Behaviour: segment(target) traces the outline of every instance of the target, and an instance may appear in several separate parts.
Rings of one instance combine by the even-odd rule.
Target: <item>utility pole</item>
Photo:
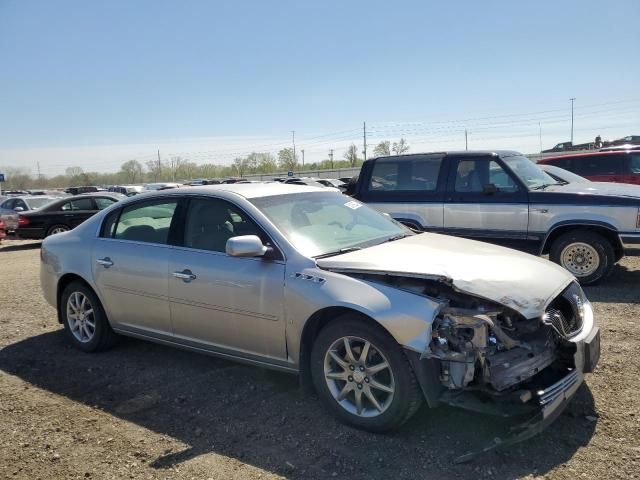
[[[305,150],[303,149],[301,149],[302,157],[302,167],[304,167],[305,159]]]
[[[160,179],[159,178],[161,173],[161,161],[160,152],[158,148],[157,152],[158,162],[157,174],[156,172],[155,179],[156,181]]]
[[[366,122],[363,122],[363,149],[364,161],[368,160],[367,159],[367,149],[366,130]]]
[[[41,178],[41,173],[39,161],[37,163],[37,172],[38,186],[40,186]]]
[[[539,153],[543,152],[542,151],[542,137],[541,122],[539,122]]]
[[[468,133],[466,129],[465,130],[465,150],[468,150]]]
[[[333,160],[334,153],[334,149],[330,149],[329,157],[330,159],[331,165],[331,169],[335,168],[334,167]]]
[[[574,102],[577,98],[573,97],[569,99],[571,103],[571,144],[573,147],[574,133]]]
[[[295,132],[296,131],[292,130],[292,136],[293,154],[293,160],[295,163],[296,159],[296,155],[295,138]]]

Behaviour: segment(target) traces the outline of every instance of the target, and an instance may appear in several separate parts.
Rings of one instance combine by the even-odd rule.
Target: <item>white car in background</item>
[[[0,203],[0,217],[5,223],[7,232],[11,232],[15,231],[18,225],[18,215],[23,212],[36,210],[59,198],[59,197],[37,195],[35,196],[25,196],[9,197]]]

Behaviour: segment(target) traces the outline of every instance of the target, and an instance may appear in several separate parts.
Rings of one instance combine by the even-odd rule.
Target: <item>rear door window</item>
[[[89,210],[93,210],[95,209],[92,198],[83,198],[79,199],[70,201],[63,204],[60,209],[63,211],[70,211]]]
[[[123,240],[162,244],[168,244],[170,226],[174,216],[178,202],[178,199],[172,200],[138,203],[124,208],[118,219],[115,229],[111,226],[107,225],[103,228],[103,232],[107,234],[113,233],[113,238]],[[111,219],[110,215],[107,220]]]
[[[636,174],[640,174],[640,154],[632,154],[630,155],[629,156],[629,167],[630,173]]]

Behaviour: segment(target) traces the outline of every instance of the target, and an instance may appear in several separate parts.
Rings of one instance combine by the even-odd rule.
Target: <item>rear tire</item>
[[[46,237],[59,233],[62,233],[70,230],[69,226],[59,224],[61,225],[55,225],[49,228],[46,234]]]
[[[614,249],[610,242],[600,234],[587,230],[574,230],[563,234],[554,241],[550,249],[550,259],[572,273],[582,285],[589,285],[594,284],[608,276],[615,263],[615,254]]]
[[[423,397],[411,366],[401,347],[383,328],[353,314],[346,314],[337,318],[323,329],[315,340],[311,355],[311,374],[316,391],[327,407],[343,422],[371,432],[384,432],[398,428],[413,416],[422,404]],[[352,355],[347,354],[345,339],[349,345]],[[363,360],[362,353],[366,352]]]
[[[59,308],[65,331],[72,344],[77,348],[85,352],[96,352],[105,350],[114,345],[117,340],[117,335],[112,329],[102,306],[98,298],[91,288],[82,281],[72,281],[63,291]]]

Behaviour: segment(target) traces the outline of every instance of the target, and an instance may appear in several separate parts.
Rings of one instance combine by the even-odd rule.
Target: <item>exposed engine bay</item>
[[[494,302],[456,291],[452,286],[440,280],[384,275],[359,274],[356,276],[370,281],[383,282],[398,288],[429,297],[439,303],[441,307],[431,329],[431,340],[421,358],[438,360],[440,364],[440,382],[447,390],[476,390],[498,398],[516,390],[525,382],[552,365],[563,371],[570,366],[574,349],[568,341],[570,327],[565,319],[576,317],[565,299],[554,300],[548,314],[539,319],[527,319],[512,309]],[[526,403],[530,396],[520,400]],[[580,328],[575,323],[571,328]]]

